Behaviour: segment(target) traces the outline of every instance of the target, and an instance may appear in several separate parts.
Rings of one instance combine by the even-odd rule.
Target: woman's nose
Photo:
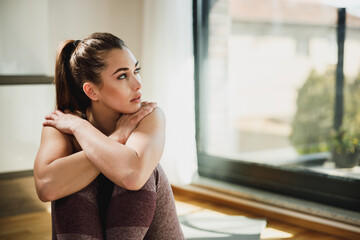
[[[134,90],[138,90],[141,89],[142,85],[141,79],[140,76],[134,76],[133,79],[132,83],[132,87]]]

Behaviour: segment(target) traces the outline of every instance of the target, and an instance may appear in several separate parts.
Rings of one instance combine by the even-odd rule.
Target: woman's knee
[[[136,239],[142,239],[146,233],[153,220],[156,208],[156,186],[154,173],[151,176],[144,186],[139,191],[131,191],[115,185],[108,209],[107,222],[107,239],[118,239],[117,236],[122,236],[122,239],[133,239],[132,236],[139,236]]]
[[[136,191],[131,191],[115,185],[112,196],[110,202],[108,212],[108,222],[107,220],[108,227],[123,226],[139,226],[148,227],[152,220],[156,207],[156,187],[154,174],[153,173],[146,183],[140,190]]]

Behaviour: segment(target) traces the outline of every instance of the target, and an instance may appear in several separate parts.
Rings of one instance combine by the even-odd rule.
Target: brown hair
[[[62,111],[67,110],[80,114],[85,114],[86,110],[90,105],[91,101],[82,90],[82,86],[85,81],[91,82],[97,85],[101,85],[100,73],[106,66],[104,59],[104,55],[108,52],[113,49],[126,47],[123,41],[117,37],[109,33],[93,33],[82,41],[68,40],[63,43],[58,49],[56,60],[55,73],[56,101],[56,108]]]

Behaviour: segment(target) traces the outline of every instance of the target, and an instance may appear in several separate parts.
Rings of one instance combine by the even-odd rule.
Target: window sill
[[[360,237],[360,213],[313,202],[264,191],[211,179],[202,177],[199,177],[190,185],[185,186],[173,185],[174,193],[182,193],[190,195],[210,201],[225,205],[242,209],[260,216],[278,220],[318,231],[327,233],[344,238],[354,239]]]

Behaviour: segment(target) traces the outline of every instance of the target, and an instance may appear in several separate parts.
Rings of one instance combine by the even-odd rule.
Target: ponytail
[[[85,94],[82,90],[81,82],[75,79],[70,67],[71,58],[76,47],[76,41],[72,40],[68,40],[63,43],[58,50],[56,59],[55,72],[56,101],[57,110],[58,109],[62,111],[66,110],[70,110],[72,112],[80,114],[85,114],[86,109],[90,104],[90,100]]]

